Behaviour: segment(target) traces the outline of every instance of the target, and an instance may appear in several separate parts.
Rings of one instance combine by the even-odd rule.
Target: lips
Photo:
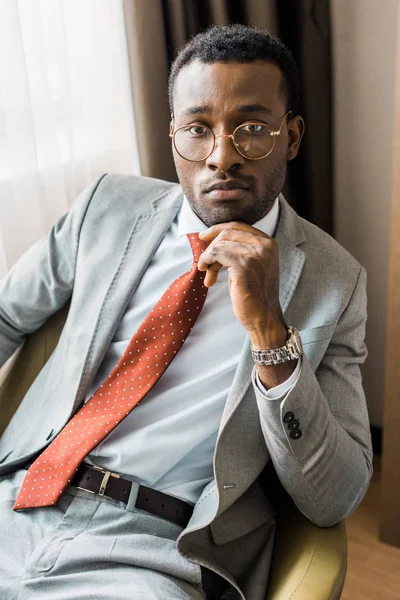
[[[225,181],[218,181],[213,184],[205,190],[206,194],[216,190],[225,190],[223,191],[232,190],[246,190],[250,187],[237,180],[227,180]]]
[[[240,181],[231,179],[230,180],[218,181],[208,187],[205,191],[208,197],[215,201],[236,201],[240,200],[245,196],[249,189],[249,186]]]

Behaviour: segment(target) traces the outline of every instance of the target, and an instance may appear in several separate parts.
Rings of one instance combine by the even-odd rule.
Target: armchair
[[[341,595],[347,568],[347,544],[345,523],[341,522],[330,528],[321,528],[314,525],[301,514],[281,485],[273,469],[268,468],[264,483],[268,484],[268,495],[273,488],[277,515],[277,533],[271,575],[265,600],[338,600]],[[66,305],[63,309],[54,314],[40,329],[27,337],[24,343],[16,352],[0,375],[0,436],[34,379],[50,356],[57,343],[70,306]]]

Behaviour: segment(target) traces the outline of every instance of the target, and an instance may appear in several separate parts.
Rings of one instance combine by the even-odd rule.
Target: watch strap
[[[299,333],[292,327],[288,327],[288,339],[285,345],[281,347],[270,349],[264,349],[258,350],[251,348],[252,357],[256,364],[259,364],[265,366],[269,366],[283,363],[298,359],[302,356],[302,348]]]

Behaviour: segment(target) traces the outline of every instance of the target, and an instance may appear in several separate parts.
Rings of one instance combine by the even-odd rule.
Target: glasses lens
[[[176,131],[174,140],[177,152],[183,157],[189,160],[196,161],[200,161],[206,159],[212,151],[214,143],[213,133],[207,127],[201,126],[192,126],[190,127],[184,127]]]
[[[253,159],[264,157],[272,151],[274,144],[274,136],[272,131],[267,127],[259,123],[248,123],[239,127],[234,134],[234,139],[239,151],[248,158]]]

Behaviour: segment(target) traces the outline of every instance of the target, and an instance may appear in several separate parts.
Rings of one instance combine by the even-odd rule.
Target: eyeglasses
[[[173,131],[173,126],[171,122],[169,135],[173,140],[174,148],[181,157],[191,162],[199,162],[207,159],[214,151],[216,144],[216,139],[222,137],[230,137],[237,152],[245,158],[252,160],[259,160],[265,158],[271,154],[275,146],[277,136],[280,135],[283,124],[286,118],[293,113],[289,111],[284,116],[278,130],[275,130],[265,123],[256,121],[252,121],[246,122],[240,125],[230,134],[215,135],[213,131],[208,127],[204,125],[184,125]]]

